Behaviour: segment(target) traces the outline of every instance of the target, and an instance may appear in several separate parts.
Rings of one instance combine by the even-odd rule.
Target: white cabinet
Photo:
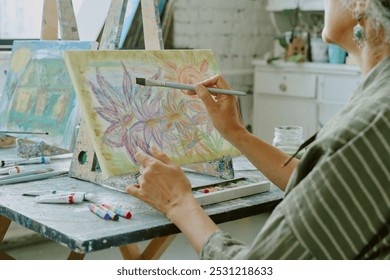
[[[314,100],[270,95],[263,95],[255,94],[254,99],[254,106],[253,133],[269,143],[272,143],[274,135],[274,129],[276,126],[291,125],[299,125],[303,127],[304,133],[304,139],[308,138],[308,135],[313,134],[316,130],[316,121],[315,117],[308,117],[311,116],[316,116],[317,110]]]
[[[300,10],[305,11],[320,11],[324,10],[324,1],[322,0],[270,0],[268,1],[267,10],[270,11],[279,11],[300,8]]]
[[[315,98],[316,75],[304,74],[298,73],[291,73],[287,72],[281,73],[278,71],[272,71],[270,68],[270,71],[255,71],[255,79],[254,84],[257,91],[266,93],[274,95],[287,96],[292,96],[306,98]]]
[[[306,11],[323,11],[324,9],[324,1],[322,0],[300,0],[300,1],[299,5],[301,10]]]
[[[354,90],[361,81],[361,77],[359,69],[355,66],[312,63],[305,63],[299,64],[295,63],[277,62],[272,64],[268,64],[262,60],[257,60],[253,62],[255,67],[254,86],[253,133],[271,144],[274,136],[274,126],[297,125],[304,127],[304,138],[307,138],[313,134],[333,115],[341,109],[347,101]]]
[[[269,11],[279,11],[291,9],[296,9],[298,5],[298,0],[268,0],[267,9]]]

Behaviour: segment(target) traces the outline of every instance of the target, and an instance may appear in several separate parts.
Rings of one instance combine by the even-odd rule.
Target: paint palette
[[[227,180],[212,184],[197,186],[192,188],[194,196],[199,202],[202,206],[225,201],[238,198],[252,195],[264,192],[269,191],[270,187],[270,182],[262,178],[243,177],[237,178],[231,180]]]

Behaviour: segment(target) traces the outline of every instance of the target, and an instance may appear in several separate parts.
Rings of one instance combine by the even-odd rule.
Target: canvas
[[[181,165],[209,161],[221,158],[226,155],[234,156],[240,153],[219,134],[212,124],[202,101],[196,96],[188,96],[179,90],[157,87],[146,87],[135,84],[136,77],[165,80],[183,83],[192,84],[201,81],[218,73],[219,70],[211,50],[160,50],[152,51],[133,51],[83,51],[77,52],[67,51],[64,56],[86,124],[88,134],[91,138],[102,171],[105,176],[120,176],[134,173],[138,171],[138,167],[135,157],[137,151],[142,150],[149,154],[150,147],[154,146],[166,153],[175,163]]]
[[[10,62],[11,54],[11,52],[9,51],[0,51],[0,101],[3,91],[6,78],[6,74],[8,70]]]
[[[7,73],[3,94],[0,104],[0,126],[1,130],[22,131],[33,131],[48,132],[50,135],[29,136],[28,138],[35,141],[43,141],[50,145],[72,151],[74,145],[75,129],[80,117],[78,111],[75,93],[66,67],[63,58],[63,50],[88,50],[97,48],[97,42],[63,41],[15,41],[13,45],[10,67]]]

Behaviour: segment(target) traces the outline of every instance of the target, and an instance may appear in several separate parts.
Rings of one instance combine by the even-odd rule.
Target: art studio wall
[[[228,81],[232,88],[248,92],[253,92],[253,71],[252,60],[258,58],[263,58],[266,52],[272,48],[275,32],[272,25],[269,13],[266,11],[267,1],[263,0],[199,0],[195,1],[191,0],[175,0],[173,32],[173,44],[175,48],[208,48],[212,49],[222,73]],[[252,96],[250,95],[244,98],[240,97],[243,117],[246,124],[251,125],[252,103]]]

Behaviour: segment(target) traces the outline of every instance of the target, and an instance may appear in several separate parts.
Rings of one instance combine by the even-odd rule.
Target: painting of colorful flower
[[[184,94],[181,90],[156,87],[148,87],[137,85],[134,80],[139,77],[191,84],[201,81],[216,74],[219,70],[211,50],[164,50],[152,51],[130,50],[128,51],[69,51],[65,53],[65,59],[87,127],[87,131],[91,138],[103,173],[107,176],[118,176],[135,173],[138,169],[135,153],[140,150],[149,153],[150,148],[154,146],[168,154],[174,162],[180,165],[209,161],[221,158],[226,155],[234,156],[240,153],[214,129],[203,104],[199,98]]]

